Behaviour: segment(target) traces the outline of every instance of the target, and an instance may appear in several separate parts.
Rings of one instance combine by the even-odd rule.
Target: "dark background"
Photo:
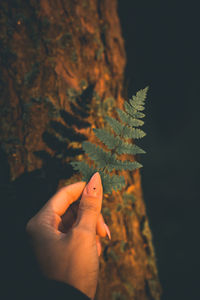
[[[200,299],[199,292],[199,255],[200,251],[199,242],[199,222],[200,200],[198,184],[199,180],[200,160],[199,156],[200,148],[199,135],[200,95],[200,62],[199,58],[200,52],[199,33],[200,29],[199,6],[199,1],[156,1],[140,0],[128,1],[118,0],[118,8],[126,49],[127,57],[126,78],[128,82],[128,93],[129,99],[138,90],[148,85],[150,86],[146,107],[146,122],[144,128],[147,136],[137,144],[141,146],[148,152],[140,158],[144,167],[141,169],[143,192],[153,236],[153,240],[156,252],[159,275],[163,290],[163,300],[169,300]]]

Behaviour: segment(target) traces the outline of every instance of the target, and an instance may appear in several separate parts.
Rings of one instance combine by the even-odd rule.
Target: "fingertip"
[[[67,186],[76,186],[74,185],[79,186],[84,186],[88,183],[85,181],[79,181],[75,183],[73,183]]]
[[[86,184],[86,182],[82,181],[65,186],[64,186],[57,191],[46,204],[45,207],[50,207],[54,212],[55,213],[61,216],[62,215],[63,215],[70,205],[74,202],[78,200],[81,195]]]

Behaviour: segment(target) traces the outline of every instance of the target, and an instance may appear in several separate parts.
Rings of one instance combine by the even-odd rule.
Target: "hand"
[[[60,189],[28,223],[26,229],[31,238],[34,250],[42,272],[49,278],[69,284],[80,290],[88,296],[93,299],[95,295],[98,280],[99,264],[99,257],[101,253],[101,248],[100,237],[105,237],[108,232],[110,238],[109,228],[105,225],[103,217],[100,212],[102,205],[103,189],[100,176],[97,171],[92,177],[89,183],[86,186],[86,182],[79,182]],[[79,206],[74,202],[82,195]]]

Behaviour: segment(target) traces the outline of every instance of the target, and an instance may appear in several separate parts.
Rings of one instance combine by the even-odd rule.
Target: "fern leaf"
[[[78,161],[80,162],[70,162],[70,163],[76,171],[77,170],[83,174],[81,175],[83,175],[81,180],[84,181],[89,182],[90,179],[94,173],[99,172],[101,177],[103,189],[103,193],[110,194],[112,193],[112,189],[116,190],[114,191],[121,190],[125,184],[125,180],[123,176],[121,176],[115,175],[111,176],[108,174],[97,169],[92,166],[91,167],[86,163],[82,161]]]
[[[143,167],[142,166],[141,164],[136,161],[133,162],[125,160],[126,161],[117,160],[113,162],[115,163],[113,164],[111,163],[108,165],[107,166],[108,171],[112,171],[113,169],[118,170],[133,170],[139,168]]]
[[[143,121],[136,118],[134,118],[130,115],[118,108],[116,108],[116,110],[119,116],[124,123],[130,125],[128,126],[137,127],[141,126],[145,123]]]
[[[145,136],[145,132],[137,127],[141,126],[145,123],[141,120],[145,115],[140,111],[143,111],[148,87],[147,87],[139,91],[129,101],[124,103],[125,111],[121,110],[118,107],[116,110],[120,119],[123,123],[109,116],[105,116],[105,119],[117,136],[115,136],[110,132],[104,129],[93,129],[96,136],[106,146],[114,151],[109,152],[90,142],[84,141],[82,143],[82,147],[85,152],[95,163],[98,167],[90,167],[84,162],[71,162],[71,164],[75,170],[79,170],[83,175],[83,180],[88,181],[95,172],[99,172],[102,180],[103,189],[104,193],[112,193],[112,189],[116,190],[121,190],[125,184],[125,178],[122,176],[114,175],[112,176],[106,172],[114,170],[133,170],[143,167],[138,161],[118,160],[116,154],[132,154],[132,155],[144,153],[146,152],[136,145],[123,140],[126,139],[139,139]]]
[[[116,190],[114,191],[121,190],[125,185],[125,180],[124,176],[120,176],[116,175],[111,176],[108,174],[104,172],[99,171],[102,181],[103,188],[103,192],[107,194],[108,194],[112,193],[112,189]]]
[[[104,129],[98,129],[94,128],[93,130],[95,134],[109,149],[114,149],[116,146],[116,152],[119,154],[130,154],[134,155],[138,154],[142,154],[146,153],[145,151],[136,145],[125,142],[120,138],[117,135],[116,137],[106,130]]]
[[[98,170],[94,168],[91,165],[91,167],[86,163],[83,161],[79,161],[77,162],[71,162],[69,163],[73,166],[74,170],[76,170],[82,173],[83,177],[82,176],[82,180],[88,182],[93,174],[98,171]]]
[[[135,109],[126,101],[125,100],[124,105],[125,109],[127,113],[128,113],[134,118],[144,118],[145,116],[145,114],[140,112]]]
[[[132,99],[129,100],[129,102],[133,107],[134,109],[139,110],[139,111],[144,110],[144,106],[143,106],[145,101],[148,89],[148,87],[145,88],[140,90],[136,93],[136,96],[132,96]]]
[[[123,137],[126,138],[140,139],[144,137],[146,134],[143,130],[135,128],[134,128],[127,126],[128,127],[124,127]]]
[[[138,154],[142,154],[146,153],[143,149],[134,144],[131,144],[127,142],[125,142],[121,140],[121,142],[118,146],[116,150],[118,154],[130,154],[134,155]]]
[[[109,149],[113,149],[119,144],[120,140],[118,137],[116,137],[112,134],[106,130],[104,129],[98,129],[94,128],[93,130],[97,138],[99,138]]]
[[[106,167],[108,171],[112,171],[113,169],[120,170],[131,170],[142,167],[142,165],[141,164],[137,162],[123,161],[117,160],[116,155],[113,154],[113,156],[111,153],[104,150],[98,146],[89,142],[84,141],[82,144],[83,146],[84,151],[88,154],[91,159],[93,159],[100,169]]]
[[[130,138],[139,139],[145,136],[146,134],[145,132],[140,129],[128,127],[124,127],[124,124],[121,123],[113,118],[107,116],[105,117],[108,122],[112,128],[115,132],[116,134],[121,135],[123,132],[123,137],[126,138]]]
[[[120,123],[120,122],[113,118],[108,116],[105,117],[106,120],[117,135],[120,135],[122,133],[124,126],[125,125]]]
[[[136,109],[138,111],[142,111],[146,108],[142,105],[136,105],[133,101],[134,105],[133,104],[134,109]],[[131,99],[130,102],[131,104]]]
[[[115,163],[116,159],[116,155],[114,154],[112,155],[111,153],[104,150],[98,146],[89,142],[84,141],[82,144],[82,146],[84,150],[88,155],[91,159],[93,159],[100,169],[101,168],[108,167],[108,165],[112,165]]]

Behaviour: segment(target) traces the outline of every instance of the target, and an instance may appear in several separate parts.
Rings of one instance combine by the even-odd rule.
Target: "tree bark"
[[[0,84],[1,98],[0,102],[1,134],[1,187],[5,194],[10,197],[15,208],[22,207],[26,204],[26,210],[21,218],[21,224],[25,223],[49,198],[56,190],[64,184],[70,184],[80,180],[80,174],[75,173],[69,162],[76,160],[89,160],[81,149],[81,143],[84,139],[99,144],[91,128],[101,128],[105,126],[104,115],[116,116],[114,108],[118,107],[122,109],[124,100],[123,93],[124,69],[126,62],[125,50],[117,10],[117,0],[44,0],[38,1],[2,0],[0,4],[0,20],[1,24],[0,39],[1,66],[0,71]],[[112,236],[112,241],[101,240],[103,252],[100,261],[100,271],[96,299],[115,299],[156,300],[160,299],[161,291],[156,264],[155,256],[149,224],[141,189],[140,172],[137,170],[132,172],[128,171],[121,172],[126,181],[126,186],[123,191],[113,192],[111,196],[104,195],[102,212],[105,219],[110,228]],[[123,205],[123,192],[133,195],[135,199],[135,203]],[[116,209],[121,202],[123,209]],[[128,159],[128,155],[122,157]]]

